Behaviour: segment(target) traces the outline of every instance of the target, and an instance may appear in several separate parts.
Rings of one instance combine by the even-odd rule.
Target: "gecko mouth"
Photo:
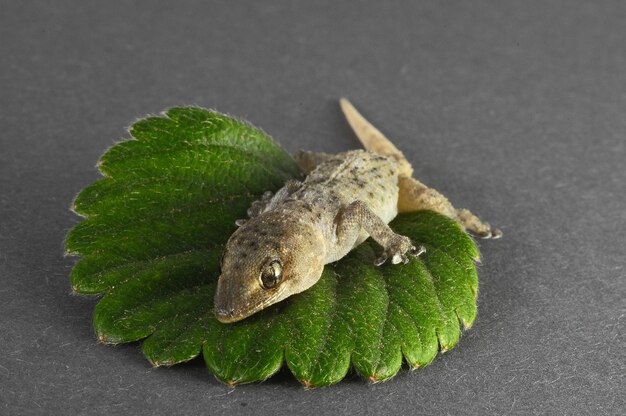
[[[218,321],[224,323],[230,323],[235,322],[244,318],[242,318],[235,314],[235,312],[233,309],[229,309],[219,308],[220,309],[215,309],[215,314]]]
[[[233,323],[244,319],[275,303],[283,300],[282,295],[286,288],[285,285],[277,290],[274,294],[260,303],[256,303],[253,301],[247,303],[238,308],[230,307],[216,307],[214,312],[218,321],[222,323]]]

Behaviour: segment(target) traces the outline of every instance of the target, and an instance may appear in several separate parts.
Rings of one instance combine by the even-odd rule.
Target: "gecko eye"
[[[279,260],[273,260],[265,265],[262,271],[260,276],[260,280],[261,286],[265,289],[270,289],[276,286],[280,282],[282,275],[282,268],[281,264]]]

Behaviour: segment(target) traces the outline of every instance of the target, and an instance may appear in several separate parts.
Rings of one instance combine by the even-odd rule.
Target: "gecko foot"
[[[271,191],[266,191],[259,200],[254,201],[248,209],[247,212],[248,217],[251,218],[256,217],[264,211],[274,195]]]
[[[384,264],[388,258],[391,258],[391,264],[397,264],[401,263],[406,264],[410,261],[406,254],[416,257],[425,252],[426,250],[424,246],[420,245],[417,247],[413,246],[412,242],[408,237],[396,235],[390,243],[385,249],[383,253],[374,263],[377,266]]]
[[[489,227],[488,231],[480,233],[474,233],[477,237],[485,239],[497,239],[501,238],[503,234],[501,230],[497,228],[493,228]]]
[[[501,238],[503,234],[501,230],[497,228],[492,228],[491,231],[491,238],[493,239],[497,239]]]

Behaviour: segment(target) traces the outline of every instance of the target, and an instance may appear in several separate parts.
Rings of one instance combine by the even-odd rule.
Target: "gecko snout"
[[[233,319],[235,315],[235,309],[233,308],[217,308],[216,307],[215,312],[216,317],[220,322],[225,323],[233,322]]]
[[[270,211],[251,219],[239,228],[231,237],[225,247],[221,262],[221,273],[218,279],[214,300],[214,313],[217,320],[223,323],[233,323],[244,319],[266,308],[308,288],[318,281],[323,271],[326,244],[321,231],[315,224],[303,221],[299,212],[287,216],[281,211]]]

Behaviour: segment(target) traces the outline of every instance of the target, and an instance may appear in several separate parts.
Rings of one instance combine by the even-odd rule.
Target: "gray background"
[[[21,2],[0,2],[0,335],[0,414],[257,414],[330,413],[497,414],[625,414],[626,287],[624,265],[626,222],[626,2],[381,2],[191,2]],[[336,98],[346,95],[404,151],[420,179],[446,193],[457,205],[468,207],[505,230],[504,240],[480,243],[483,254],[478,321],[455,348],[419,371],[403,370],[391,381],[373,386],[354,376],[330,388],[306,391],[286,371],[263,383],[229,389],[214,379],[200,360],[168,369],[152,369],[135,344],[112,347],[97,344],[90,321],[95,298],[70,296],[68,275],[75,259],[63,257],[62,238],[79,219],[68,210],[75,193],[99,177],[94,165],[106,148],[127,135],[124,128],[137,118],[175,105],[196,104],[245,117],[274,136],[291,151],[300,148],[336,152],[357,146],[337,107]]]

